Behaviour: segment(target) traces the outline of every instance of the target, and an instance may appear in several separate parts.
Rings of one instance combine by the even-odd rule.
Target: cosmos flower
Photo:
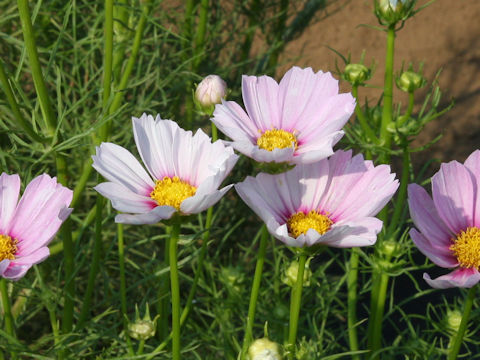
[[[330,73],[313,72],[311,68],[301,69],[293,66],[284,76],[279,84],[272,78],[267,76],[242,76],[242,90],[243,100],[247,113],[234,101],[224,101],[216,107],[212,120],[219,129],[233,140],[232,145],[235,149],[259,162],[268,162],[297,164],[316,162],[333,154],[333,147],[344,134],[341,130],[354,110],[355,101],[350,93],[338,94],[338,81],[334,79]]]
[[[171,217],[176,211],[184,215],[202,212],[215,204],[233,185],[229,185],[219,190],[217,189],[239,159],[231,147],[226,147],[220,140],[212,144],[210,138],[200,129],[192,136],[192,132],[183,130],[172,120],[162,120],[158,114],[155,120],[151,115],[142,114],[141,118],[133,118],[133,128],[136,145],[148,173],[131,153],[122,147],[111,143],[103,143],[96,149],[96,153],[93,157],[93,167],[109,181],[96,186],[95,190],[110,200],[116,210],[127,213],[117,215],[115,221],[120,223],[137,224],[151,224]]]
[[[0,176],[0,275],[6,279],[17,280],[24,276],[30,267],[46,259],[49,255],[49,250],[47,246],[54,237],[63,222],[70,214],[72,209],[68,208],[74,193],[69,189],[57,183],[56,178],[52,178],[46,174],[41,175],[32,180],[27,186],[19,202],[20,178],[17,174],[11,175],[2,172]]]
[[[360,154],[352,158],[351,151],[337,151],[332,157],[313,164],[297,165],[294,169],[282,174],[273,175],[262,173],[255,178],[249,177],[243,182],[234,186],[241,197],[265,223],[270,233],[289,246],[302,247],[320,244],[336,247],[355,247],[375,244],[378,232],[382,229],[382,222],[374,217],[392,197],[398,187],[398,182],[387,164],[374,167],[372,161],[365,161]]]
[[[467,159],[464,164],[454,161],[442,164],[439,171],[431,178],[433,200],[422,187],[416,184],[410,184],[408,188],[408,199],[411,217],[417,229],[410,229],[410,236],[419,250],[438,266],[455,270],[447,274],[432,280],[426,272],[423,277],[429,285],[435,288],[441,288],[460,287],[469,288],[480,281],[480,194],[479,190],[480,182],[480,151],[476,150]]]

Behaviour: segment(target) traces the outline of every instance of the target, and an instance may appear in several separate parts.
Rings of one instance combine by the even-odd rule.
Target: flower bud
[[[282,282],[291,287],[292,287],[296,284],[298,272],[299,264],[297,261],[292,261],[289,267],[288,268],[285,272],[282,278]],[[312,271],[310,270],[308,262],[305,266],[303,277],[303,286],[306,287],[310,286],[310,280],[312,275]]]
[[[278,344],[269,340],[268,338],[262,338],[254,341],[249,348],[248,352],[249,360],[281,360],[282,358],[279,348]]]
[[[227,91],[227,86],[225,82],[222,78],[217,75],[208,75],[198,84],[195,93],[195,102],[200,109],[205,113],[211,115],[213,112],[215,105],[221,103],[221,99],[226,97]]]
[[[155,335],[157,319],[158,319],[158,315],[152,320],[150,316],[149,307],[147,303],[144,318],[140,318],[139,310],[137,305],[135,306],[136,310],[135,322],[128,324],[128,335],[133,338],[137,340],[147,340]]]
[[[404,72],[398,77],[396,82],[399,89],[406,92],[411,93],[418,89],[422,87],[426,84],[426,81],[421,74],[415,72],[410,70]]]
[[[447,328],[452,332],[454,333],[458,332],[458,330],[460,326],[462,318],[462,313],[458,310],[452,310],[447,312],[447,316],[446,320],[447,324]]]
[[[403,21],[413,15],[413,8],[416,2],[415,0],[375,0],[375,14],[379,20],[380,23],[384,25],[391,25],[395,24],[400,21]]]
[[[353,63],[351,64],[347,64],[344,70],[343,78],[354,86],[359,85],[363,83],[370,78],[371,72],[369,68],[362,64],[357,63],[357,64]]]

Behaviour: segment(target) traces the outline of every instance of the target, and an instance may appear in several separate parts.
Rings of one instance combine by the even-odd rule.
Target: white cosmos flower
[[[155,120],[151,115],[144,114],[139,118],[132,118],[135,141],[139,152],[147,171],[142,166],[138,160],[126,149],[112,143],[102,143],[96,150],[96,155],[92,156],[94,168],[109,181],[96,186],[95,190],[110,200],[116,210],[126,213],[117,215],[115,221],[120,223],[137,224],[151,224],[170,217],[176,212],[186,215],[201,212],[215,204],[230,189],[232,185],[217,189],[239,159],[231,147],[225,146],[220,140],[212,144],[210,138],[200,129],[193,135],[191,131],[186,131],[170,120],[162,120],[158,114]]]

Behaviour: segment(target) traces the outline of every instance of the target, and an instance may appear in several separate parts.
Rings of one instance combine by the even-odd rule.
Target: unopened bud
[[[292,287],[296,284],[297,280],[298,271],[299,267],[299,263],[296,261],[292,261],[289,267],[288,268],[285,272],[282,278],[282,282],[291,287]],[[304,270],[303,277],[303,286],[306,287],[310,286],[310,281],[312,274],[312,272],[309,267],[308,263],[307,263]]]
[[[449,330],[455,333],[459,331],[458,330],[460,326],[462,318],[462,313],[458,310],[447,311],[447,326]]]
[[[344,70],[344,79],[349,82],[353,85],[359,85],[363,83],[370,78],[371,73],[369,68],[362,64],[357,63],[353,63],[347,65]]]
[[[216,104],[220,104],[222,99],[226,97],[227,91],[227,86],[224,80],[220,76],[216,75],[208,75],[198,84],[195,93],[195,101],[198,107],[202,110],[207,114],[212,114]]]
[[[135,306],[136,310],[135,322],[128,324],[128,335],[133,338],[137,340],[146,340],[154,336],[155,334],[157,320],[159,316],[158,315],[152,320],[150,316],[149,307],[147,303],[144,318],[140,318],[139,310],[137,305]]]
[[[426,82],[423,76],[413,71],[408,70],[404,72],[398,77],[396,82],[399,89],[406,92],[411,93],[420,88],[424,86]]]
[[[281,360],[282,358],[279,348],[278,344],[269,340],[268,338],[262,338],[254,341],[248,350],[249,360]]]
[[[387,25],[391,25],[397,23],[397,22],[406,20],[408,17],[412,16],[413,11],[412,11],[416,1],[414,0],[375,0],[375,13],[381,24]]]

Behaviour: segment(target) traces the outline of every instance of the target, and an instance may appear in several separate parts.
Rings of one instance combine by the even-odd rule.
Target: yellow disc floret
[[[306,234],[309,229],[313,229],[317,231],[321,236],[328,231],[333,223],[333,222],[329,217],[314,210],[311,210],[307,215],[303,212],[298,212],[291,216],[287,221],[287,227],[289,232],[292,236],[296,238],[302,234]]]
[[[266,130],[257,140],[257,144],[259,148],[271,151],[278,148],[279,149],[291,147],[297,148],[297,140],[294,134],[280,129],[273,129],[271,130]]]
[[[13,239],[9,236],[0,234],[0,261],[2,261],[6,259],[13,260],[15,259],[15,254],[18,250],[16,245],[18,241],[15,239]]]
[[[450,249],[456,257],[460,266],[466,268],[470,268],[475,267],[478,271],[480,268],[480,229],[476,227],[468,227],[465,231],[461,231],[461,233],[457,235],[456,239],[453,238],[454,244],[450,246]]]
[[[156,180],[155,187],[149,196],[154,200],[161,206],[170,206],[175,207],[178,211],[180,208],[180,204],[186,199],[195,195],[197,188],[184,181],[180,180],[181,179],[177,176],[172,177],[165,177],[160,180]]]

